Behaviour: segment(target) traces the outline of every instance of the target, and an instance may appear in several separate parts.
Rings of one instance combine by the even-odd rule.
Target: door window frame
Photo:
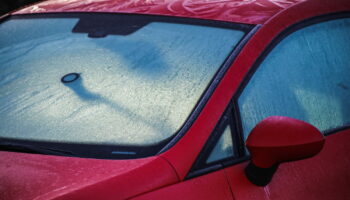
[[[288,27],[273,39],[272,41],[265,49],[257,59],[248,72],[238,88],[234,96],[232,101],[234,110],[235,110],[236,123],[237,130],[242,137],[243,137],[242,119],[241,118],[240,111],[238,103],[238,100],[244,90],[257,70],[273,49],[282,41],[287,37],[293,33],[304,28],[317,24],[333,20],[346,18],[350,18],[350,12],[343,12],[339,13],[335,13],[318,16],[307,19]],[[340,127],[323,132],[325,136],[332,134],[341,130],[349,128],[349,126]]]
[[[328,21],[345,18],[350,18],[350,12],[338,12],[336,13],[326,14],[313,17],[303,20],[286,28],[273,39],[262,52],[252,65],[237,89],[224,112],[198,156],[191,168],[185,179],[189,179],[215,171],[237,164],[244,162],[250,159],[250,157],[246,150],[245,145],[242,123],[238,102],[240,96],[261,64],[274,48],[287,37],[293,33],[306,27]],[[233,148],[237,149],[238,156],[216,161],[212,163],[205,163],[214,147],[222,134],[225,126],[220,125],[229,119],[232,133],[233,145],[239,145]],[[327,131],[323,134],[326,136],[333,134],[342,130],[349,129],[350,126],[345,126]]]

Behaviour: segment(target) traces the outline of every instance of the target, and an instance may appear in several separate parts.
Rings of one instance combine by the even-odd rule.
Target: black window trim
[[[192,167],[186,178],[189,179],[213,171],[217,170],[229,165],[234,164],[241,162],[242,158],[246,159],[244,156],[244,149],[242,149],[241,141],[243,141],[240,134],[235,131],[235,123],[233,117],[233,111],[232,106],[229,105],[220,119],[206,143],[204,147]],[[216,161],[208,163],[206,162],[211,153],[220,139],[224,132],[227,127],[230,127],[231,133],[234,155],[226,158],[220,159]]]
[[[246,161],[250,159],[250,156],[246,152],[244,139],[242,127],[242,123],[238,104],[238,100],[243,91],[256,71],[260,65],[274,48],[283,40],[291,34],[301,29],[315,24],[332,20],[346,18],[350,18],[350,12],[335,12],[337,13],[332,13],[309,18],[292,25],[286,28],[273,39],[259,56],[250,69],[239,86],[237,90],[230,101],[230,102],[218,123],[219,125],[223,119],[228,114],[227,110],[232,110],[232,115],[231,117],[233,122],[232,137],[238,139],[238,145],[239,153],[240,157],[236,158],[230,158],[218,161],[218,162],[208,164],[204,164],[204,161],[208,158],[209,154],[207,149],[211,146],[215,146],[215,144],[211,144],[219,139],[213,137],[219,137],[222,135],[215,135],[216,127],[194,163],[185,179],[189,179],[222,169],[226,167],[241,163]],[[350,125],[345,125],[345,126],[325,131],[323,135],[327,136],[343,130],[350,129]],[[237,144],[237,141],[234,141],[233,145]]]

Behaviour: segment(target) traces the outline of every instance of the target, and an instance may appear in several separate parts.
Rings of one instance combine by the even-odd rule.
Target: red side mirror
[[[303,121],[287,117],[277,116],[272,116],[261,121],[251,132],[246,142],[246,145],[251,154],[253,168],[257,168],[264,169],[273,168],[277,169],[279,163],[299,160],[311,157],[319,153],[322,149],[325,141],[324,137],[319,130],[310,124]],[[274,169],[272,173],[270,180],[274,172]]]
[[[320,152],[323,147],[325,141],[324,137],[318,129],[307,123],[293,118],[278,116],[273,116],[265,119],[258,124],[255,127],[250,134],[247,140],[246,145],[251,154],[253,163],[257,166],[263,168],[267,168],[282,162],[299,160],[313,156]]]

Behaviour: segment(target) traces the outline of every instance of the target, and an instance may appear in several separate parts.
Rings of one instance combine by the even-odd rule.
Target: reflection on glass
[[[322,131],[325,131],[346,125],[350,125],[350,44],[350,19],[338,19],[306,27],[291,34],[275,47],[263,62],[254,75],[238,100],[243,126],[245,139],[255,125],[264,118],[275,115],[286,116],[299,119],[307,122],[315,126]]]
[[[35,19],[13,19],[0,24],[0,112],[1,118],[0,137],[44,141],[131,145],[154,144],[171,136],[181,127],[215,73],[244,34],[242,31],[204,26],[157,22],[148,23],[131,34],[123,35],[107,35],[103,37],[88,37],[88,33],[71,33],[80,19],[70,18],[39,18]],[[70,83],[61,83],[61,78],[68,73],[79,73],[81,78]]]
[[[209,163],[220,160],[230,157],[234,156],[233,145],[232,138],[232,134],[229,126],[228,125],[225,129],[218,142],[215,146],[211,153],[206,162]]]

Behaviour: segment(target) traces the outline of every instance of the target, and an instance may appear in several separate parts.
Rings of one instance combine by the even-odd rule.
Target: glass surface
[[[207,163],[209,163],[224,159],[230,157],[234,156],[233,146],[231,129],[230,129],[229,125],[227,125],[219,140],[210,154],[206,162]]]
[[[322,131],[338,128],[350,124],[350,19],[339,19],[337,20],[329,21],[307,27],[292,33],[276,46],[259,67],[239,98],[238,102],[241,114],[245,139],[254,126],[266,117],[276,115],[291,117],[305,121],[312,124]]]
[[[147,23],[131,33],[122,35],[97,32],[88,37],[87,33],[76,33],[72,31],[79,21],[79,18],[32,18],[30,19],[12,19],[0,24],[0,137],[39,141],[127,145],[142,145],[155,144],[170,137],[182,126],[216,72],[236,45],[244,35],[243,31],[224,28],[176,23],[158,22]],[[65,75],[76,72],[80,77],[69,76]]]

